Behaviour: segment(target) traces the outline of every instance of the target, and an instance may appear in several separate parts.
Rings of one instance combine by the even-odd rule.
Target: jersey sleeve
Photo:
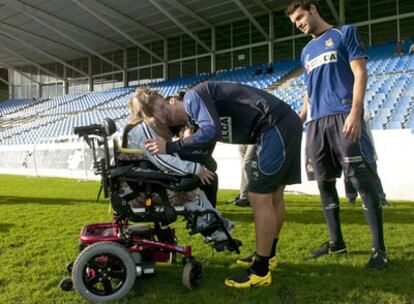
[[[348,56],[348,61],[350,62],[357,59],[362,58],[367,58],[366,52],[362,42],[359,38],[357,32],[356,28],[352,26],[344,26],[343,28],[344,32],[344,36],[343,37],[345,46]]]
[[[304,55],[306,47],[306,46],[302,49],[300,57],[300,61],[301,65],[305,68],[305,62]]]
[[[191,150],[195,151],[200,149],[204,149],[211,146],[214,143],[220,138],[221,126],[219,116],[213,105],[207,108],[200,96],[195,92],[190,90],[185,94],[184,103],[185,110],[192,120],[194,120],[198,126],[198,131],[187,137],[167,144],[167,153],[171,153],[178,152],[185,148]]]
[[[189,143],[197,143],[201,144],[206,143],[217,140],[220,129],[220,122],[218,114],[214,107],[210,107],[209,111],[201,98],[197,93],[193,91],[188,91],[185,96],[184,101],[185,110],[189,115],[197,124],[199,128],[193,135],[189,137]]]

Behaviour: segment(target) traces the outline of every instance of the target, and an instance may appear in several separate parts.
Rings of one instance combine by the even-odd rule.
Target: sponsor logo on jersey
[[[305,66],[307,73],[309,73],[313,70],[323,65],[336,62],[338,58],[337,51],[329,51],[331,52],[326,52],[316,57],[309,61],[305,61]]]
[[[222,141],[228,143],[232,143],[232,118],[230,117],[220,117],[221,127],[221,134],[222,138],[221,139]]]
[[[334,45],[333,42],[332,38],[329,38],[329,39],[325,41],[325,46],[328,48],[334,47],[332,46]]]

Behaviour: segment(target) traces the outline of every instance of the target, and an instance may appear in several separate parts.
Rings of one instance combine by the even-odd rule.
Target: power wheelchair
[[[109,197],[113,212],[113,219],[111,223],[99,223],[86,225],[81,229],[79,241],[79,254],[75,261],[67,264],[67,271],[71,274],[71,278],[63,279],[60,284],[61,290],[68,291],[74,287],[86,299],[93,302],[106,302],[120,299],[125,296],[132,287],[137,277],[155,273],[155,262],[171,262],[180,253],[183,257],[182,283],[186,289],[191,290],[200,286],[202,277],[202,265],[193,257],[191,246],[179,246],[173,227],[168,227],[180,216],[185,219],[191,234],[202,233],[220,228],[225,232],[227,240],[212,244],[217,251],[227,250],[239,253],[240,241],[232,238],[218,214],[211,210],[199,211],[188,211],[182,206],[174,206],[171,202],[168,192],[183,193],[197,188],[200,182],[197,176],[183,176],[162,172],[146,159],[142,151],[130,151],[121,149],[114,140],[113,162],[111,156],[108,138],[116,132],[116,126],[113,120],[106,118],[102,124],[95,124],[75,128],[74,132],[85,140],[92,151],[94,173],[101,176],[101,189],[105,197]],[[212,225],[201,228],[197,226],[198,219],[206,214],[216,219]],[[123,188],[126,184],[130,191],[125,195]]]

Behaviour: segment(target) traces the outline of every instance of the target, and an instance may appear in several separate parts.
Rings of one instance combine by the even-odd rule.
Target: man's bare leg
[[[272,202],[276,218],[276,227],[274,235],[274,239],[275,239],[279,238],[280,232],[283,226],[285,219],[285,210],[284,195],[284,191],[285,187],[286,186],[282,185],[272,194]]]
[[[256,235],[256,254],[269,257],[276,229],[276,217],[274,207],[272,201],[273,197],[273,193],[265,194],[253,193],[249,193],[249,200],[252,206],[254,218]]]

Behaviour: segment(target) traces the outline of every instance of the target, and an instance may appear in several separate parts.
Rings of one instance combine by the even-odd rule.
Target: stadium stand
[[[182,89],[190,87],[196,84],[209,78],[209,73],[204,73],[199,75],[191,77],[180,78],[176,79],[170,79],[158,82],[150,83],[147,85],[152,88],[159,91],[164,97],[170,96]]]
[[[267,65],[264,64],[260,65],[255,65],[243,68],[237,68],[232,70],[226,71],[219,71],[214,79],[219,80],[228,81],[232,81],[244,84],[255,87],[260,89],[264,89],[280,81],[288,74],[299,67],[300,63],[297,59],[296,61],[290,60],[286,60],[273,64],[273,73],[270,74],[266,74]],[[259,75],[255,75],[255,72],[258,67],[265,72]]]
[[[100,122],[105,117],[110,117],[115,120],[119,129],[123,128],[128,113],[126,105],[129,98],[136,87],[127,87],[106,90],[61,96],[53,98],[37,98],[10,100],[0,103],[0,145],[9,145],[32,144],[38,142],[52,142],[72,135],[74,127]],[[414,80],[413,76],[414,68],[414,55],[410,55],[396,56],[393,52],[394,43],[389,43],[372,47],[368,51],[369,60],[367,66],[369,76],[365,99],[366,106],[370,112],[371,118],[370,124],[372,129],[414,129]],[[168,96],[208,79],[231,81],[238,82],[266,90],[289,103],[295,111],[300,112],[305,90],[304,77],[298,60],[286,60],[272,64],[274,73],[268,74],[254,75],[258,65],[237,68],[228,70],[221,70],[213,74],[205,73],[195,76],[146,83],[150,87],[160,91],[164,96]],[[403,44],[406,49],[412,42],[408,40]],[[267,65],[263,65],[258,66],[265,72]]]
[[[128,87],[78,94],[73,94],[37,101],[33,100],[17,101],[10,101],[0,104],[2,111],[0,117],[3,126],[0,130],[0,145],[31,144],[37,141],[44,142],[58,140],[72,135],[74,126],[81,126],[100,122],[105,117],[111,117],[116,121],[118,129],[122,129],[125,124],[128,111],[126,106],[129,98],[135,87]],[[299,62],[290,60],[274,64],[274,73],[263,75],[259,77],[253,75],[257,66],[253,66],[231,70],[223,70],[215,75],[205,73],[197,76],[147,83],[148,86],[159,91],[165,96],[172,95],[180,90],[185,89],[207,79],[227,80],[240,82],[263,89],[279,81],[298,66]]]

